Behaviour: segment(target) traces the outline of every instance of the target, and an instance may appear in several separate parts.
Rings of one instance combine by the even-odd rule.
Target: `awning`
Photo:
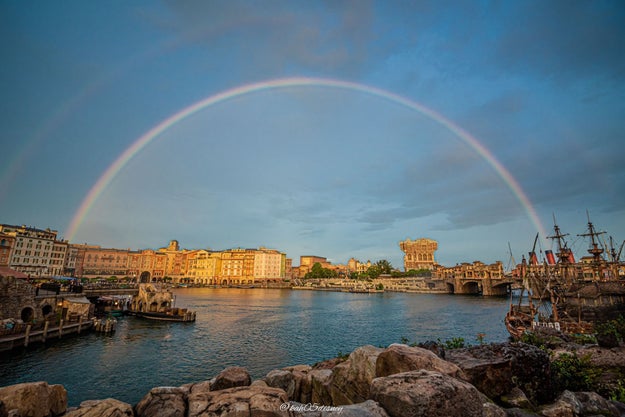
[[[75,297],[68,297],[64,300],[70,303],[83,304],[90,304],[91,302],[85,297],[79,297],[73,298]]]
[[[67,281],[74,280],[78,280],[78,278],[73,277],[57,276],[53,276],[52,279],[56,280]]]
[[[28,278],[28,275],[16,270],[12,269],[8,267],[0,267],[0,276],[9,277],[20,278],[24,279]]]

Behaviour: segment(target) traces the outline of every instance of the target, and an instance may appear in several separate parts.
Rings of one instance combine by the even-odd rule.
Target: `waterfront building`
[[[399,242],[400,249],[405,253],[404,260],[404,267],[405,271],[425,269],[431,270],[435,269],[436,265],[434,254],[438,247],[437,241],[426,238],[421,238],[414,241],[409,239]]]
[[[475,261],[472,263],[461,263],[451,267],[445,267],[439,266],[434,272],[433,278],[436,279],[472,278],[483,279],[502,279],[504,276],[504,270],[502,261],[498,261],[492,264],[486,264],[480,261]]]
[[[286,270],[286,255],[276,250],[261,247],[255,252],[254,263],[254,282],[284,279]]]
[[[55,276],[63,276],[65,269],[65,261],[69,245],[69,243],[65,241],[55,241],[52,246],[52,250],[50,256],[49,267],[49,271],[50,275]]]
[[[81,277],[89,277],[91,278],[98,277],[106,278],[114,276],[119,278],[127,276],[129,256],[129,251],[109,248],[102,248],[99,246],[85,246],[83,255],[82,253]]]
[[[358,273],[362,273],[367,272],[367,271],[372,265],[371,261],[369,259],[366,263],[362,263],[358,260],[354,258],[350,258],[347,264],[347,268],[348,274],[353,272]]]
[[[79,258],[79,248],[75,245],[68,243],[67,251],[66,252],[63,267],[63,271],[64,269],[63,275],[73,277],[77,276],[76,271],[77,262]]]
[[[12,252],[15,241],[15,237],[4,233],[0,233],[0,267],[9,267],[10,256]]]
[[[190,277],[191,274],[187,260],[194,251],[183,249],[181,251],[178,240],[171,240],[166,248],[159,248],[157,252],[165,254],[166,258],[165,273],[165,278],[170,278],[172,282],[177,283],[183,282],[185,277]]]
[[[149,249],[144,250],[128,252],[128,276],[133,279],[138,279],[140,282],[145,283],[162,280],[165,276],[165,270],[167,262],[167,258],[166,254]]]
[[[249,285],[254,283],[254,267],[255,249],[246,249],[238,248],[236,249],[230,249],[221,252],[221,265],[219,277],[221,285]]]
[[[221,263],[221,260],[219,254],[206,250],[196,250],[187,254],[189,261],[189,266],[187,274],[190,282],[197,284],[213,285],[217,284],[218,274]]]
[[[54,245],[56,241],[57,231],[49,229],[44,230],[25,226],[16,226],[4,224],[0,224],[0,233],[14,237],[14,244],[11,253],[8,266],[13,269],[24,273],[31,277],[51,277],[56,266],[53,262],[52,254],[57,252],[54,251]],[[57,247],[57,251],[62,250]]]

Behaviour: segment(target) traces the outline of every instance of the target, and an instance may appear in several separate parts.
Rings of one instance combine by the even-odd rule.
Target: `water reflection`
[[[112,397],[134,404],[154,386],[177,386],[190,382],[210,379],[226,366],[238,365],[246,367],[254,378],[262,377],[271,369],[303,363],[312,364],[366,344],[385,346],[406,338],[410,341],[444,340],[462,336],[468,343],[476,343],[477,333],[485,333],[485,341],[503,341],[508,337],[502,320],[508,307],[509,299],[456,296],[393,293],[371,294],[251,289],[176,289],[176,306],[190,308],[197,312],[196,323],[174,323],[156,322],[129,317],[121,319],[114,336],[92,335],[56,341],[45,348],[40,346],[6,354],[0,360],[0,386],[39,380],[63,384],[68,391],[70,405],[78,405],[82,400]]]

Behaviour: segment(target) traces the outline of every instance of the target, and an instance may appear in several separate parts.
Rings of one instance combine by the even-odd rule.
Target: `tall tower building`
[[[414,241],[407,239],[399,243],[400,249],[405,253],[404,260],[404,265],[405,271],[413,270],[426,269],[433,270],[435,265],[435,260],[434,253],[438,247],[437,241],[425,238],[421,238]]]

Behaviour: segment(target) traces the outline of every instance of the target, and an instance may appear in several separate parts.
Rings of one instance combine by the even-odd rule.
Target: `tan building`
[[[347,268],[348,274],[353,272],[358,273],[363,273],[367,271],[372,265],[371,261],[369,259],[366,263],[362,263],[354,258],[350,258],[347,264]]]
[[[54,273],[56,264],[52,263],[53,259],[51,254],[55,253],[54,245],[56,241],[57,231],[48,229],[44,230],[23,226],[16,226],[0,224],[0,233],[14,237],[14,244],[9,261],[9,267],[25,274],[31,277],[51,277]]]
[[[189,266],[187,262],[187,256],[194,251],[184,250],[180,250],[179,243],[177,240],[170,240],[168,247],[158,249],[158,252],[166,255],[165,276],[171,278],[174,283],[184,282],[184,278],[189,276]]]
[[[436,265],[434,254],[438,247],[437,241],[425,238],[421,238],[414,241],[407,239],[399,243],[400,249],[405,253],[404,260],[404,267],[405,271],[425,269],[433,270]]]
[[[269,249],[261,247],[255,252],[254,263],[254,282],[282,279],[285,277],[286,263],[286,255],[276,250]]]
[[[219,284],[224,285],[248,285],[254,283],[254,266],[255,250],[251,249],[231,249],[220,252],[221,256],[221,265],[219,277]]]
[[[55,241],[53,244],[49,262],[49,271],[52,276],[63,276],[65,273],[65,261],[70,243],[66,242]]]
[[[480,261],[475,261],[472,263],[463,263],[450,267],[438,267],[435,274],[435,278],[446,279],[451,279],[459,277],[464,278],[475,278],[479,279],[490,278],[495,278],[500,279],[504,277],[504,271],[502,262],[498,261],[492,264],[487,265]]]
[[[196,250],[187,254],[189,261],[189,266],[187,274],[188,281],[196,284],[213,285],[217,284],[218,274],[221,261],[219,253],[216,253],[205,250]]]
[[[93,278],[98,277],[107,278],[113,276],[120,278],[128,276],[128,271],[129,251],[109,248],[102,248],[98,246],[90,245],[82,245],[80,275],[76,276]],[[77,250],[81,245],[76,246]],[[79,258],[77,252],[77,259]]]
[[[162,280],[165,276],[165,270],[167,263],[167,255],[150,249],[128,252],[128,276],[133,279],[136,279],[140,282],[145,283]]]
[[[0,267],[8,267],[9,265],[10,258],[13,248],[15,241],[15,237],[13,236],[2,233],[0,233]]]

